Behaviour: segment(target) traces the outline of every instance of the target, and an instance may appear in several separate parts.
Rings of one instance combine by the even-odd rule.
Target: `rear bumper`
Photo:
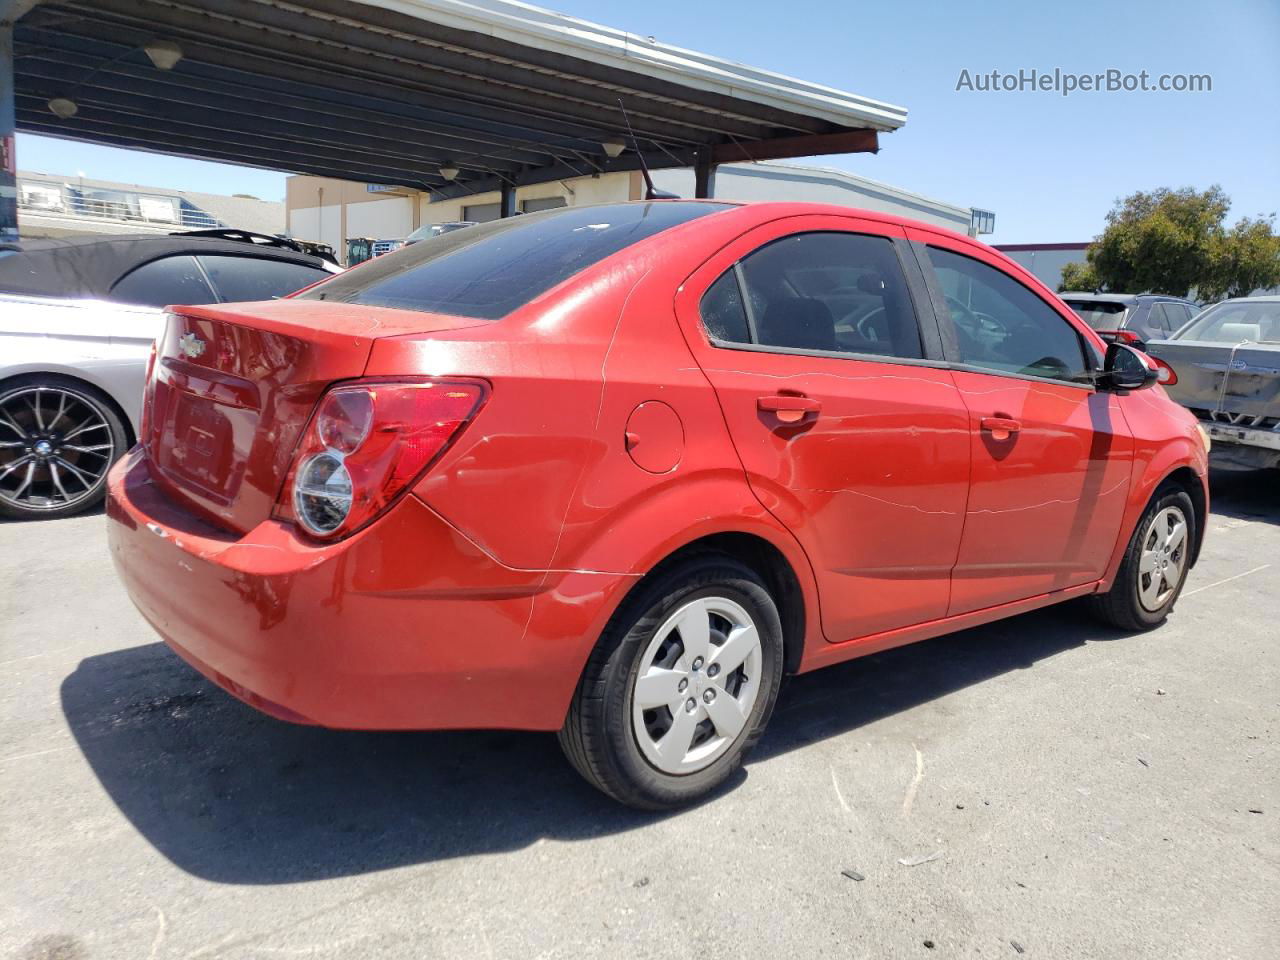
[[[1215,443],[1230,443],[1261,447],[1280,452],[1280,431],[1240,427],[1209,420],[1200,420],[1201,424]]]
[[[1200,425],[1209,435],[1212,440],[1211,456],[1214,461],[1240,466],[1260,468],[1280,466],[1280,431],[1237,426],[1209,420],[1200,420]]]
[[[281,719],[351,729],[559,728],[593,640],[630,577],[615,574],[518,570],[500,564],[412,495],[404,498],[385,516],[348,540],[318,546],[295,535],[292,526],[268,520],[240,537],[210,527],[160,493],[152,481],[145,456],[135,448],[112,469],[108,483],[109,546],[118,573],[139,611],[175,651],[210,679],[254,707]]]

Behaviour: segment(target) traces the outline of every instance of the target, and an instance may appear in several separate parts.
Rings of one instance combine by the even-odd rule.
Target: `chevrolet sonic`
[[[213,682],[263,712],[293,722],[356,729],[516,728],[557,732],[568,758],[590,782],[619,801],[648,809],[685,805],[723,783],[766,727],[782,677],[1081,596],[1126,631],[1163,623],[1199,550],[1207,512],[1206,443],[1194,419],[1156,384],[1158,364],[1125,344],[1107,344],[1035,278],[989,247],[942,229],[876,213],[822,205],[658,201],[558,209],[430,238],[277,302],[172,308],[148,372],[140,442],[109,474],[110,543],[116,567],[138,609],[174,650]]]

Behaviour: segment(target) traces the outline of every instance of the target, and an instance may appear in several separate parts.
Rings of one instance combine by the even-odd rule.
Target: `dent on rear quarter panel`
[[[602,275],[593,270],[504,319],[465,330],[386,339],[376,342],[365,375],[469,376],[486,378],[493,387],[482,409],[414,489],[414,493],[501,563],[520,569],[550,569],[584,467],[604,443],[596,429],[602,386],[603,364],[622,305],[640,270],[630,264]]]

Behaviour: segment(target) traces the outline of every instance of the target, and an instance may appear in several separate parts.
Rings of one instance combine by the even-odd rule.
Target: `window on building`
[[[462,220],[476,223],[482,223],[495,221],[501,218],[501,203],[484,203],[467,205],[462,208]]]
[[[522,212],[527,213],[534,213],[545,210],[555,209],[567,206],[567,201],[565,197],[561,196],[530,199],[522,201],[521,206]]]

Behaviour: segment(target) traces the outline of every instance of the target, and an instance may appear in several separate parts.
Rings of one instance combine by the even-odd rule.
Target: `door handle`
[[[772,413],[780,422],[790,424],[798,422],[808,414],[818,414],[821,409],[820,401],[807,397],[794,395],[772,395],[757,398],[757,406],[760,411]]]
[[[1021,425],[1019,421],[1011,418],[993,416],[981,418],[981,429],[990,433],[996,441],[1007,440],[1011,435],[1019,432]]]

